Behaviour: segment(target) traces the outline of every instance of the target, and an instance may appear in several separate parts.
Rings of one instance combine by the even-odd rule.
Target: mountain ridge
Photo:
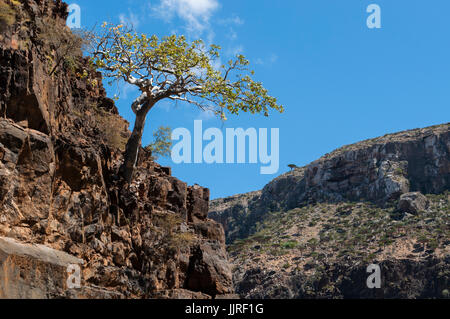
[[[233,265],[233,275],[236,292],[243,298],[447,298],[449,289],[450,231],[450,123],[425,128],[403,131],[345,146],[327,154],[303,167],[296,168],[272,180],[262,190],[211,201],[209,216],[223,225],[226,234],[228,249]],[[378,263],[389,284],[378,290],[369,290],[365,284],[365,268],[371,263]]]

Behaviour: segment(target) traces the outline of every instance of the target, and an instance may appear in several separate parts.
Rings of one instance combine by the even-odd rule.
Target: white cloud
[[[217,119],[217,117],[215,113],[211,110],[204,110],[206,111],[199,110],[199,113],[196,119],[199,120],[208,121],[213,119]]]
[[[278,56],[276,54],[272,53],[269,57],[262,59],[264,58],[258,58],[255,60],[255,64],[260,65],[271,65],[277,62],[278,60]]]
[[[218,20],[218,23],[224,25],[242,25],[244,24],[244,20],[238,16],[236,15],[233,16],[225,19],[222,19]]]
[[[277,55],[273,53],[269,58],[270,63],[272,64],[278,61],[278,57]]]
[[[235,41],[238,37],[237,33],[235,32],[233,28],[230,28],[230,29],[227,35],[226,34],[227,38],[228,38],[233,41],[234,39]]]
[[[120,94],[124,99],[133,98],[134,98],[138,96],[138,88],[134,85],[132,85],[126,82],[122,82],[118,84],[119,86]]]
[[[203,32],[209,25],[209,21],[213,13],[218,9],[219,5],[218,0],[161,0],[160,6],[153,7],[153,11],[160,17],[168,21],[172,20],[175,15],[186,22],[186,27],[189,32]]]
[[[129,11],[128,15],[124,14],[123,13],[119,15],[119,19],[121,24],[130,25],[135,28],[138,28],[140,21],[139,17],[135,14],[133,12]]]
[[[244,47],[242,45],[238,45],[238,46],[233,47],[228,50],[227,51],[228,55],[235,57],[235,56],[243,53],[244,51]]]

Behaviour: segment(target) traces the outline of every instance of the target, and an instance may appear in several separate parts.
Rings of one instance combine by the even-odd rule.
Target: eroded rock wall
[[[450,123],[436,126],[397,133],[343,147],[302,168],[297,168],[276,178],[265,186],[260,192],[238,195],[229,198],[214,200],[211,204],[210,217],[222,223],[227,230],[227,242],[229,243],[238,238],[244,238],[253,232],[256,221],[262,221],[268,212],[290,209],[320,202],[367,201],[383,206],[387,203],[398,200],[403,193],[419,191],[424,194],[439,194],[450,188]]]
[[[152,156],[141,149],[138,169],[131,185],[124,184],[117,174],[122,158],[123,147],[129,135],[128,123],[119,116],[113,101],[107,97],[101,82],[101,74],[92,69],[86,58],[78,58],[76,68],[63,64],[53,75],[48,61],[54,58],[55,48],[45,46],[39,37],[41,24],[47,19],[64,29],[67,5],[60,1],[40,0],[4,1],[15,12],[14,23],[7,25],[1,22],[0,53],[0,212],[0,235],[27,244],[40,244],[84,261],[82,269],[83,291],[78,294],[65,292],[62,280],[67,275],[64,269],[55,267],[53,262],[43,263],[32,256],[3,255],[4,265],[9,265],[10,273],[33,273],[32,263],[39,264],[41,272],[53,277],[55,281],[46,291],[43,283],[36,284],[41,288],[36,294],[28,295],[21,288],[10,293],[10,288],[2,289],[3,297],[65,297],[182,298],[207,298],[232,293],[231,272],[225,249],[223,229],[219,224],[207,218],[209,197],[209,190],[198,186],[191,186],[171,176],[170,168],[161,167],[153,161]],[[17,284],[21,287],[33,284],[34,277],[30,275]],[[25,260],[28,266],[20,266],[10,262],[17,259]],[[14,283],[9,281],[3,287],[13,287]]]

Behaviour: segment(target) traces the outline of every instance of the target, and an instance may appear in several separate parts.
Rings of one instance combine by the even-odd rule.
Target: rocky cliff
[[[67,46],[76,44],[78,39],[65,26],[68,6],[59,0],[0,0],[0,238],[0,293],[0,297],[137,298],[209,298],[232,293],[231,271],[226,254],[224,232],[221,225],[207,218],[209,190],[198,186],[191,186],[171,176],[170,168],[159,166],[142,148],[139,158],[138,169],[131,185],[124,184],[117,175],[125,143],[129,134],[127,122],[119,116],[113,100],[107,98],[100,74],[82,57],[81,49]],[[82,289],[68,289],[66,282],[68,264],[80,264],[82,271]],[[72,50],[61,52],[61,42]]]
[[[260,191],[216,200],[211,203],[209,216],[223,224],[235,268],[234,277],[237,291],[243,297],[256,298],[313,297],[448,297],[449,286],[450,200],[450,123],[436,126],[397,133],[343,147],[302,168],[297,168],[273,180]],[[369,263],[378,263],[386,275],[382,290],[369,290],[365,284],[366,268]]]

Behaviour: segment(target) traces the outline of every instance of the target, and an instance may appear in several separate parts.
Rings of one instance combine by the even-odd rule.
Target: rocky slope
[[[212,201],[209,216],[223,224],[234,266],[234,281],[238,294],[246,298],[383,297],[447,297],[449,292],[450,230],[450,123],[436,126],[397,133],[343,147],[302,168],[298,168],[275,179],[260,191]],[[367,277],[366,268],[371,262],[379,264],[385,276],[383,289],[368,290],[365,281]]]
[[[80,48],[63,53],[57,43],[74,43],[77,39],[65,26],[67,5],[59,0],[0,0],[0,238],[0,292],[0,297],[137,298],[208,298],[232,294],[231,271],[226,254],[224,232],[221,225],[207,218],[209,190],[198,186],[189,187],[183,182],[171,176],[170,168],[161,167],[153,161],[151,155],[142,150],[139,157],[139,168],[131,185],[124,184],[116,174],[122,159],[122,152],[129,133],[128,123],[119,116],[113,101],[107,97],[101,82],[101,77],[80,54]],[[82,288],[78,290],[68,289],[66,268],[69,263],[82,264]],[[63,42],[51,40],[65,37]]]

